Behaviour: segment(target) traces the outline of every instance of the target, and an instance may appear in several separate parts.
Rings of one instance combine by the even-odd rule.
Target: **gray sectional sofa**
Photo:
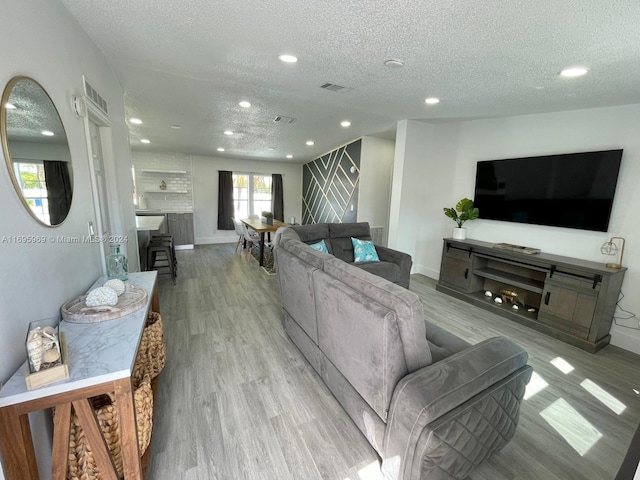
[[[342,260],[364,270],[384,278],[408,289],[412,262],[410,255],[378,245],[375,246],[380,262],[354,263],[354,250],[351,239],[353,237],[363,240],[371,240],[370,227],[366,221],[357,223],[324,223],[308,225],[299,225],[291,227],[298,236],[298,240],[310,245],[324,240],[329,253]]]
[[[381,277],[347,263],[330,254],[318,252],[303,242],[305,226],[284,229],[276,240],[277,275],[282,296],[284,323],[287,333],[382,459],[382,469],[387,479],[451,480],[466,478],[476,466],[505,445],[514,435],[518,422],[520,404],[533,369],[527,365],[528,354],[508,338],[495,337],[473,346],[424,319],[421,301],[416,294]]]

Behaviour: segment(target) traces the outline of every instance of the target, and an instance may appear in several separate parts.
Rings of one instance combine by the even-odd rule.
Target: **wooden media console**
[[[602,263],[543,253],[533,255],[494,247],[493,243],[471,240],[444,239],[440,277],[436,289],[530,327],[590,352],[594,353],[609,343],[611,328],[626,268],[616,269],[608,268]],[[495,302],[497,296],[502,303]]]

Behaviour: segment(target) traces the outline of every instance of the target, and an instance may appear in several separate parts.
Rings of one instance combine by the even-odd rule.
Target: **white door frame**
[[[83,116],[83,121],[87,151],[89,163],[90,177],[96,222],[95,233],[104,242],[105,233],[113,234],[121,229],[115,229],[116,225],[121,225],[121,220],[117,206],[117,195],[112,194],[117,191],[116,168],[111,129],[112,124],[108,116],[94,105],[87,97],[83,97],[87,114]],[[106,199],[109,218],[108,232],[104,231],[103,226],[102,213],[93,154],[91,135],[90,122],[98,125],[102,154],[103,165],[106,188]],[[104,253],[104,245],[100,245],[99,249],[103,274],[106,274],[106,261]]]

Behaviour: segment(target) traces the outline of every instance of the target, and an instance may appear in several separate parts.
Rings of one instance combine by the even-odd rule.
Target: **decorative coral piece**
[[[113,289],[117,294],[119,296],[123,294],[121,293],[124,293],[126,287],[124,282],[122,280],[118,279],[112,279],[108,281],[102,286],[107,287]]]
[[[87,296],[85,302],[87,307],[108,306],[113,306],[117,304],[118,300],[118,295],[115,290],[111,288],[103,286],[95,289],[90,292]]]

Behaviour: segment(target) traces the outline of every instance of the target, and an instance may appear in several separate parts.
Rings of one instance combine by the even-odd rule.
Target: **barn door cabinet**
[[[600,263],[573,258],[542,253],[533,255],[495,248],[494,244],[473,240],[444,239],[440,276],[437,290],[451,295],[515,321],[593,353],[608,344],[610,340],[610,331],[626,268],[612,269]],[[502,303],[495,303],[495,297],[501,297]]]

